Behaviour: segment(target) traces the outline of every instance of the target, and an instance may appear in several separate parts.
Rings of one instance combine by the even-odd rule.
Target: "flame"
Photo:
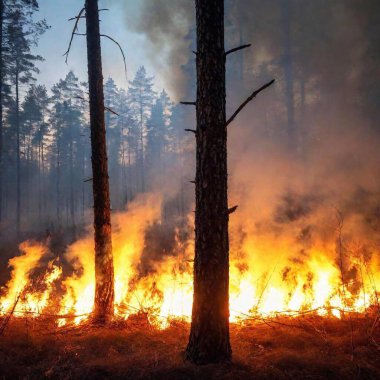
[[[230,321],[236,322],[255,316],[262,318],[280,313],[291,315],[312,311],[322,316],[332,316],[340,318],[347,312],[363,312],[372,305],[377,304],[377,289],[380,284],[378,270],[379,264],[374,253],[369,259],[357,254],[345,259],[349,261],[348,266],[353,267],[362,275],[344,280],[344,276],[336,258],[336,241],[329,239],[316,243],[302,259],[294,258],[294,240],[287,238],[274,239],[270,236],[250,234],[249,221],[245,225],[247,233],[238,241],[234,237],[239,235],[240,223],[231,221],[230,303]],[[186,241],[180,238],[180,231],[176,229],[175,251],[155,260],[149,256],[149,268],[145,270],[146,249],[145,232],[151,225],[161,225],[161,209],[162,199],[155,194],[139,196],[126,211],[113,216],[113,246],[115,277],[115,316],[125,319],[136,313],[147,313],[150,322],[158,328],[166,328],[171,319],[179,318],[189,321],[192,307],[192,261],[194,246],[191,238]],[[89,229],[88,235],[69,246],[64,257],[72,266],[72,274],[64,273],[57,260],[50,261],[44,269],[42,263],[49,253],[49,249],[41,243],[24,242],[19,247],[22,254],[9,260],[11,278],[2,290],[0,316],[15,310],[15,315],[27,312],[36,318],[49,310],[56,310],[59,327],[69,323],[79,324],[88,318],[92,311],[94,299],[94,246],[92,233]],[[52,296],[57,288],[62,296]],[[35,274],[37,270],[41,272],[36,281]]]

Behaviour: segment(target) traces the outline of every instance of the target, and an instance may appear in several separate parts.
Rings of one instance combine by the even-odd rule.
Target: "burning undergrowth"
[[[312,311],[317,314],[341,318],[347,312],[363,313],[378,305],[378,286],[380,286],[377,236],[371,228],[378,223],[376,197],[358,190],[350,201],[342,201],[342,211],[327,206],[332,202],[327,195],[310,195],[289,191],[278,197],[267,217],[255,218],[246,207],[231,218],[230,234],[231,238],[230,295],[231,321],[242,321],[253,316],[268,317],[279,314],[292,315]],[[160,328],[166,328],[169,320],[181,318],[189,320],[192,302],[192,263],[193,251],[192,212],[185,226],[174,219],[164,221],[162,217],[163,201],[155,193],[139,197],[129,205],[126,211],[113,216],[113,243],[115,274],[115,314],[120,319],[128,319],[135,315],[146,315],[150,323]],[[46,315],[55,316],[59,327],[71,323],[77,324],[89,318],[94,302],[94,267],[92,234],[90,229],[85,236],[69,246],[62,257],[55,257],[48,243],[25,242],[20,245],[20,255],[9,260],[10,279],[1,290],[1,313],[5,316],[12,314],[17,317],[27,314],[36,317]]]

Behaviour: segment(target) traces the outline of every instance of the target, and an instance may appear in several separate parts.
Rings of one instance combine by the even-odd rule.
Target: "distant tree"
[[[138,141],[138,129],[136,121],[132,114],[127,92],[120,88],[116,102],[116,108],[119,115],[117,119],[117,124],[120,135],[120,146],[119,157],[121,166],[122,176],[121,182],[120,201],[122,205],[128,202],[133,196],[134,190],[134,184],[132,180],[132,167],[133,153],[132,149],[137,143],[133,141]]]
[[[81,167],[75,167],[77,153],[79,150],[80,139],[82,130],[82,113],[80,99],[84,96],[80,88],[79,81],[71,70],[67,75],[64,80],[61,79],[52,89],[53,94],[52,99],[54,103],[51,115],[51,121],[54,132],[54,140],[56,160],[55,166],[56,168],[56,214],[58,223],[61,224],[61,207],[62,203],[61,194],[61,185],[62,169],[67,169],[68,173],[67,177],[70,188],[64,193],[68,194],[71,225],[75,228],[75,179],[81,176],[75,173],[75,169],[79,169]]]
[[[171,126],[172,102],[164,89],[155,101],[152,108],[150,117],[147,123],[146,132],[146,153],[147,173],[148,177],[153,181],[158,178],[162,179],[164,176],[166,160],[174,138],[172,124]]]
[[[145,147],[146,123],[149,118],[154,99],[153,82],[153,77],[148,77],[145,69],[142,65],[138,70],[134,78],[130,83],[129,91],[129,95],[131,106],[135,113],[135,117],[139,122],[139,137],[138,144],[136,147],[137,157],[137,161],[139,164],[140,184],[140,191],[145,192]]]
[[[121,174],[120,158],[122,141],[122,130],[120,122],[119,99],[119,90],[112,78],[109,78],[106,82],[104,88],[104,96],[106,109],[105,115],[108,158],[108,163],[110,179],[111,199],[111,203],[113,207],[116,203]]]
[[[20,144],[20,84],[26,84],[32,81],[34,73],[38,73],[38,69],[35,65],[37,61],[41,61],[42,57],[31,53],[31,47],[36,44],[40,35],[46,31],[47,26],[45,21],[35,22],[32,15],[38,10],[38,3],[34,0],[9,0],[8,6],[10,10],[8,16],[9,22],[7,26],[7,68],[6,73],[14,87],[15,93],[15,107],[14,111],[15,115],[16,141],[16,192],[17,196],[16,207],[16,229],[18,236],[20,232],[21,212],[21,180],[20,171],[21,167]]]
[[[21,139],[23,142],[23,147],[26,152],[24,156],[26,160],[25,166],[24,177],[25,186],[24,187],[25,200],[28,211],[32,198],[30,193],[33,189],[32,180],[36,169],[38,172],[38,208],[39,220],[41,223],[42,211],[42,193],[41,173],[43,170],[44,144],[43,140],[47,132],[47,125],[45,121],[49,100],[45,86],[37,85],[30,86],[22,104],[20,117],[21,123]],[[37,153],[37,159],[34,158]]]

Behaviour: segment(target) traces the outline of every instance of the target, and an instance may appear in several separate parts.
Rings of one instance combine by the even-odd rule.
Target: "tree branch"
[[[120,44],[114,39],[109,36],[104,34],[100,34],[101,37],[103,37],[107,38],[113,42],[118,46],[123,58],[125,74],[126,78],[127,81],[127,68],[125,55],[123,50]]]
[[[104,106],[104,110],[109,112],[117,116],[120,116],[117,112],[110,108],[111,107]],[[84,98],[85,97],[79,96],[74,96],[74,98],[79,99],[88,103],[89,103],[89,100]]]
[[[225,56],[226,56],[237,51],[247,48],[251,46],[251,44],[245,44],[229,50],[226,53],[225,51]]]
[[[109,112],[117,116],[120,116],[117,112],[110,108],[106,106],[105,105],[104,109]]]
[[[228,209],[228,214],[232,214],[233,213],[237,210],[238,206],[239,205],[237,205],[233,206],[233,207]]]
[[[185,105],[191,105],[196,106],[196,102],[180,102],[180,104]]]
[[[82,15],[85,10],[85,8],[82,8],[77,16],[72,19],[74,19],[76,20],[74,24],[68,48],[66,52],[65,52],[63,56],[66,56],[65,62],[67,65],[68,59],[68,58],[71,47],[73,40],[75,34],[78,29],[79,20],[82,18]]]
[[[196,130],[192,129],[184,129],[185,131],[194,133],[195,134],[196,134]]]
[[[246,105],[256,97],[259,93],[267,88],[272,85],[275,81],[274,79],[272,80],[253,92],[238,108],[228,120],[227,119],[226,126],[227,126],[230,124],[243,109]]]

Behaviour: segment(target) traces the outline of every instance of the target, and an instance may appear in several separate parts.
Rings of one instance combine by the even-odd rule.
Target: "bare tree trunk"
[[[2,206],[3,192],[3,31],[4,9],[4,0],[0,0],[0,223],[2,222],[3,214]]]
[[[194,292],[191,331],[185,357],[197,364],[228,361],[232,355],[229,339],[229,255],[228,222],[229,217],[227,193],[227,135],[225,105],[226,101],[225,84],[224,16],[224,0],[196,0],[197,42],[197,96],[196,107],[197,113],[196,146],[196,177],[195,181],[196,193],[194,283]]]
[[[15,79],[16,93],[16,148],[16,195],[17,198],[16,203],[16,232],[18,238],[20,234],[21,204],[21,186],[20,179],[21,181],[20,174],[20,128],[19,105],[19,81],[18,62],[16,62],[16,75]]]
[[[110,200],[109,191],[108,164],[106,145],[106,135],[104,111],[104,100],[99,21],[98,0],[86,0],[87,49],[88,61],[89,93],[92,157],[94,212],[95,244],[95,275],[96,279],[94,317],[96,322],[105,323],[113,317],[114,309],[114,275],[111,234]]]

